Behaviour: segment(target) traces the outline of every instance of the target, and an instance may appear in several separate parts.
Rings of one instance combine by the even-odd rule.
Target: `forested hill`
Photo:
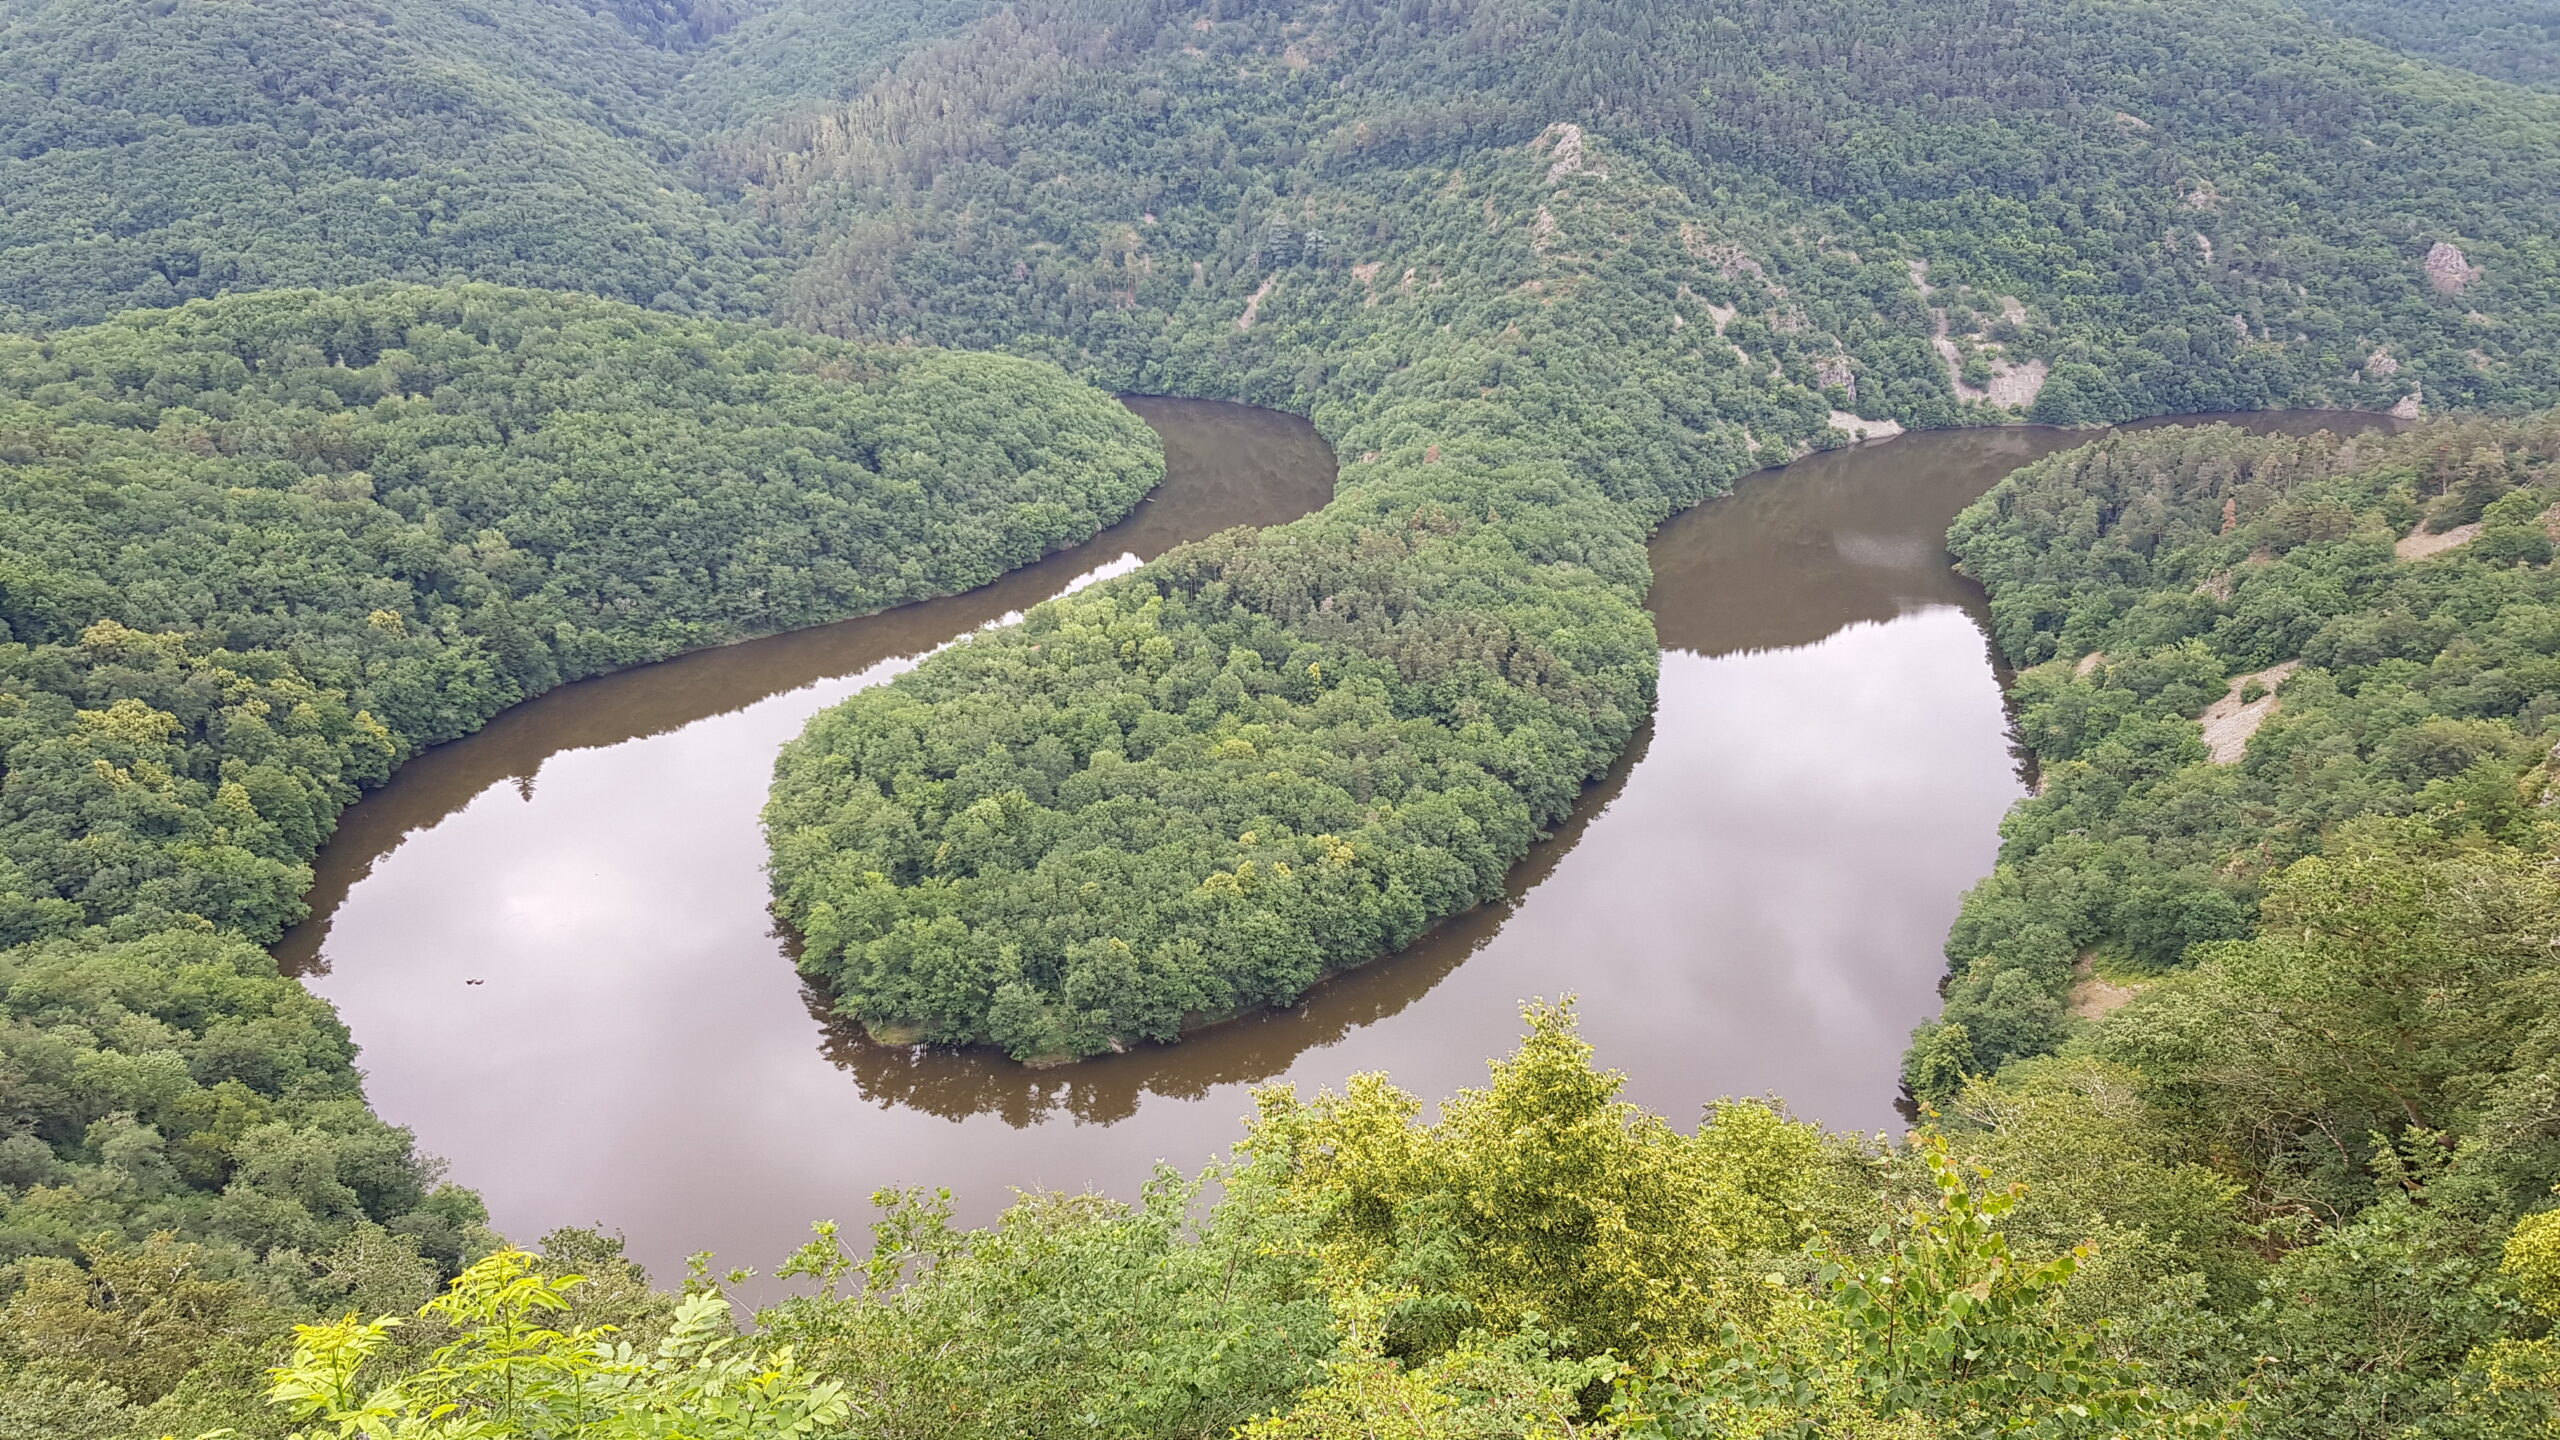
[[[226,1318],[328,1309],[347,1293],[320,1276],[348,1268],[423,1286],[467,1257],[479,1206],[366,1109],[345,1028],[259,948],[302,914],[311,857],[344,807],[408,756],[560,682],[743,635],[797,626],[981,584],[1118,519],[1161,477],[1155,437],[1120,405],[1034,361],[845,342],[656,314],[619,302],[492,287],[381,286],[334,294],[294,291],[228,297],[37,338],[0,335],[0,1248],[14,1309],[0,1326],[0,1435],[126,1434],[27,1416],[27,1403],[87,1405],[74,1381],[113,1380],[103,1407],[155,1401],[188,1369],[236,1363],[254,1381],[260,1353],[218,1348]],[[118,1286],[207,1267],[233,1286],[159,1362],[19,1374],[49,1275],[76,1311],[89,1303],[73,1254]]]
[[[2547,89],[2560,87],[2560,9],[2547,0],[2431,0],[2427,3],[2397,3],[2393,0],[2310,0],[2304,8],[2342,31],[2398,50],[2497,79]]]
[[[472,731],[503,707],[569,680],[711,644],[965,589],[1082,538],[1126,512],[1162,473],[1154,438],[1132,415],[1043,366],[1014,359],[849,345],[760,328],[686,321],[611,302],[489,287],[383,287],[329,297],[305,291],[234,297],[35,340],[0,337],[0,724],[0,944],[85,925],[210,924],[266,941],[298,914],[309,854],[359,788],[417,749]],[[91,759],[142,780],[103,782]]]
[[[1595,0],[1562,12],[1510,2],[1421,10],[1273,5],[1236,13],[1069,4],[1032,5],[911,56],[862,98],[715,148],[719,169],[818,254],[783,309],[812,324],[1004,343],[1067,335],[1105,367],[1203,379],[1268,367],[1278,387],[1336,359],[1281,326],[1226,330],[1266,278],[1280,282],[1259,315],[1327,314],[1311,335],[1359,334],[1367,291],[1349,272],[1379,265],[1389,284],[1457,241],[1448,219],[1422,212],[1431,185],[1564,122],[1588,129],[1606,159],[1563,167],[1568,203],[1654,176],[1734,280],[1770,277],[1804,314],[1761,317],[1839,344],[1860,379],[1914,382],[1881,398],[1907,422],[1951,395],[1928,361],[1936,309],[1973,384],[2038,358],[2056,370],[2043,400],[2049,419],[2106,418],[2219,404],[2319,401],[2386,408],[2419,391],[2435,406],[2517,403],[2553,394],[2560,370],[2549,340],[2560,103],[2333,36],[2287,5],[1989,3],[1985,0],[1798,5],[1779,0],[1698,6]],[[1619,269],[1609,281],[1656,293],[1674,276]],[[1524,249],[1535,211],[1498,217]]]
[[[837,97],[906,46],[976,18],[985,6],[949,0],[837,5],[808,0],[156,0],[33,0],[0,8],[0,324],[65,324],[232,291],[377,279],[464,279],[592,291],[679,312],[760,316],[772,260],[756,229],[698,191],[686,157],[693,139],[786,104]]]
[[[922,1196],[893,1197],[867,1266],[822,1239],[784,1269],[825,1287],[740,1345],[710,1295],[657,1302],[594,1236],[493,1256],[482,1212],[363,1104],[350,1036],[256,947],[290,920],[336,810],[401,759],[552,683],[704,643],[968,585],[1101,525],[1154,481],[1159,452],[1086,381],[1262,401],[1311,414],[1345,461],[1334,503],[1294,525],[1212,538],[949,649],[816,721],[783,757],[767,815],[778,907],[848,1012],[890,1035],[1083,1056],[1289,997],[1481,900],[1625,746],[1654,699],[1645,534],[1744,471],[1875,429],[2320,404],[2418,414],[2560,401],[2560,97],[2486,75],[2504,13],[2465,5],[2412,21],[2269,0],[899,0],[15,0],[0,13],[0,1147],[0,1437],[282,1432],[258,1401],[291,1320],[405,1309],[471,1264],[428,1325],[307,1329],[277,1394],[325,1429],[660,1434],[673,1414],[714,1434],[1525,1434],[1980,1436],[2222,1433],[2239,1402],[2267,1436],[2547,1434],[2560,1297],[2549,975],[2553,453],[2549,423],[2441,421],[2398,449],[2210,437],[2099,449],[2022,476],[1960,538],[1987,583],[2051,782],[1957,932],[1950,1015],[1914,1051],[1914,1087],[1948,1108],[1918,1146],[1869,1147],[1740,1103],[1685,1133],[1622,1105],[1560,1014],[1439,1119],[1374,1077],[1339,1098],[1265,1100],[1216,1210],[1168,1176],[1138,1205],[1038,1196],[980,1235]],[[2234,765],[2211,764],[2195,713],[2221,698],[2270,722]],[[2026,1205],[1949,1149],[2036,1184]]]
[[[613,14],[527,0],[453,6],[428,0],[156,0],[52,0],[0,10],[0,323],[65,323],[234,290],[455,277],[594,291],[671,308],[725,312],[752,308],[759,290],[750,233],[683,186],[665,162],[676,141],[651,127],[646,108],[675,70],[674,58],[636,38]]]

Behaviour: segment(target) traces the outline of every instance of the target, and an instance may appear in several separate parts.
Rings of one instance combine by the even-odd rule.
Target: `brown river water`
[[[1296,1007],[1232,1021],[1176,1045],[1039,1071],[991,1055],[883,1047],[828,1019],[769,915],[758,817],[776,752],[819,710],[1028,605],[1220,529],[1289,520],[1331,496],[1334,457],[1303,420],[1211,401],[1130,400],[1166,440],[1168,479],[1132,517],[1086,544],[965,595],[715,650],[562,688],[414,761],[346,816],[318,863],[312,917],[276,950],[352,1027],[375,1106],[486,1198],[499,1229],[526,1242],[561,1224],[618,1230],[662,1282],[704,1248],[726,1265],[770,1266],[825,1218],[859,1226],[880,1187],[949,1186],[965,1219],[988,1220],[1018,1188],[1088,1189],[1132,1197],[1158,1160],[1194,1171],[1236,1139],[1256,1085],[1331,1086],[1371,1069],[1430,1099],[1475,1083],[1516,1038],[1523,999],[1576,995],[1584,1032],[1636,1101],[1687,1122],[1718,1096],[1773,1094],[1835,1128],[1894,1129],[1899,1054],[1913,1025],[1936,1011],[1941,942],[1963,891],[1992,866],[2000,817],[2024,792],[1977,589],[1949,569],[1941,537],[1956,512],[2014,467],[2092,436],[2022,428],[1920,434],[1809,457],[1672,520],[1651,544],[1662,666],[1658,712],[1566,825],[1514,870],[1507,901],[1451,920],[1406,952],[1329,981]],[[2369,427],[2376,416],[2249,416],[2251,428]]]

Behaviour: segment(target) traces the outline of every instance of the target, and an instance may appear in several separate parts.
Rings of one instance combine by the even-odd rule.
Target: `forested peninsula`
[[[1394,4],[745,0],[29,0],[0,11],[0,1229],[0,1436],[1149,1436],[2531,1436],[2560,1414],[2551,993],[2560,914],[2552,809],[2554,420],[2560,371],[2560,120],[2542,19],[2521,6],[2099,0],[1424,0]],[[2043,782],[1951,934],[1947,1014],[1914,1037],[1910,1140],[1828,1134],[1769,1101],[1718,1101],[1677,1122],[1632,1107],[1561,1008],[1531,1007],[1521,1049],[1437,1109],[1374,1075],[1319,1097],[1266,1093],[1229,1161],[1126,1200],[1040,1193],[975,1231],[936,1193],[883,1194],[867,1252],[829,1223],[776,1273],[806,1290],[740,1325],[707,1262],[670,1294],[594,1232],[501,1238],[475,1197],[367,1108],[347,1030],[267,956],[340,809],[410,755],[576,677],[969,586],[1100,529],[1156,483],[1158,447],[1103,389],[1225,396],[1311,415],[1344,462],[1334,503],[1295,525],[1212,538],[968,640],[820,718],[782,757],[768,811],[776,905],[841,1009],[883,1037],[1085,1057],[1291,997],[1482,900],[1636,732],[1654,697],[1644,536],[1744,471],[1893,429],[2332,405],[2418,420],[2397,438],[2116,437],[2020,471],[1958,524]]]
[[[2261,11],[2076,7],[2068,15],[1953,5],[1714,15],[1635,5],[1576,26],[1490,11],[1463,27],[1355,10],[1201,24],[1027,9],[915,56],[833,120],[770,131],[783,155],[723,146],[754,204],[816,247],[782,307],[810,324],[974,344],[1028,343],[1125,387],[1231,394],[1313,414],[1346,461],[1337,503],[1299,524],[1186,551],[848,702],[784,757],[770,814],[777,901],[848,1013],[894,1037],[1000,1045],[1019,1057],[1090,1054],[1294,996],[1325,973],[1395,951],[1431,922],[1498,894],[1501,876],[1618,752],[1651,702],[1642,535],[1744,470],[1875,428],[2319,404],[2402,410],[2549,399],[2560,385],[2542,314],[2555,292],[2534,226],[2560,223],[2560,109],[2508,90],[2447,85],[2371,48],[2312,37],[2281,62]],[[2327,138],[2350,115],[2402,137],[2387,151]],[[956,94],[974,95],[965,128],[920,123]],[[1850,132],[1904,147],[1830,164]],[[2114,67],[2132,54],[2160,60],[2147,84]],[[1608,125],[1551,120],[1605,102]]]

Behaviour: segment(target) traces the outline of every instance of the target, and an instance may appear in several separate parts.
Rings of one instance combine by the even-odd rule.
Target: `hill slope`
[[[757,279],[751,235],[684,186],[666,160],[679,144],[647,118],[651,104],[681,69],[676,55],[646,43],[612,14],[522,0],[467,5],[341,0],[165,0],[144,7],[105,0],[46,0],[0,13],[0,321],[62,325],[234,290],[402,279],[468,278],[597,292],[684,311],[732,312],[756,309]]]

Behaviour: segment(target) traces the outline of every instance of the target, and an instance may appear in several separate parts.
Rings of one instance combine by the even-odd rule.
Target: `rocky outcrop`
[[[2424,271],[2432,287],[2441,295],[2459,295],[2483,276],[2481,268],[2470,264],[2464,251],[2450,242],[2438,241],[2431,248],[2424,260]]]
[[[1593,171],[1587,168],[1584,130],[1578,125],[1569,123],[1557,123],[1546,133],[1553,138],[1552,161],[1546,178],[1549,183],[1558,183],[1573,175],[1589,173],[1598,178],[1605,178],[1605,172]]]

